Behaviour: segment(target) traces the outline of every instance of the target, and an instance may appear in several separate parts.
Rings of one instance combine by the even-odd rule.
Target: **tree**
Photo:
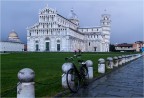
[[[108,49],[112,52],[115,52],[116,51],[115,46],[116,45],[110,44],[110,49]]]

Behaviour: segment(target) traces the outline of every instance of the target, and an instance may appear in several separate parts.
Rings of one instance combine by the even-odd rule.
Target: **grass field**
[[[44,97],[53,96],[59,92],[60,92],[63,90],[64,90],[61,85],[61,81],[62,69],[61,70],[62,65],[65,61],[64,58],[67,57],[73,56],[73,53],[51,53],[47,52],[39,53],[30,53],[24,52],[26,53],[18,53],[2,54],[1,57],[1,95],[7,97],[16,97],[16,89],[12,89],[14,86],[15,88],[18,82],[17,74],[19,70],[20,70],[23,68],[30,68],[34,70],[36,75],[35,77],[35,81],[36,81],[35,85],[36,91],[35,89],[36,95],[36,97]],[[82,54],[82,58],[85,60],[92,60],[94,64],[93,66],[94,68],[94,76],[96,77],[100,74],[97,74],[97,68],[98,62],[97,62],[99,58],[105,58],[111,56],[111,57],[116,56],[128,54],[132,54],[130,53],[113,53],[109,52],[111,53],[84,53]],[[47,85],[50,84],[52,84],[51,85]],[[55,83],[53,84],[50,83]],[[43,84],[40,84],[41,83]]]

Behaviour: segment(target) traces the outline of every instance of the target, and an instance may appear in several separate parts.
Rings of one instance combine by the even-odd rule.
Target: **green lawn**
[[[3,95],[7,97],[16,97],[16,89],[14,90],[8,90],[16,86],[18,81],[17,75],[18,71],[22,69],[23,68],[30,68],[34,70],[36,75],[35,77],[35,81],[38,82],[45,84],[44,85],[36,83],[35,82],[36,93],[36,97],[54,96],[56,94],[62,90],[61,82],[62,68],[61,70],[62,65],[65,61],[64,58],[67,57],[73,56],[73,53],[52,53],[45,52],[41,53],[18,53],[2,54],[1,57],[1,95]],[[130,53],[121,53],[115,52],[117,53],[113,53],[109,52],[111,53],[84,53],[82,54],[82,58],[85,60],[92,60],[94,64],[94,76],[96,77],[98,76],[97,71],[97,62],[99,58],[105,58],[111,56],[111,57],[116,56],[128,54],[132,54]],[[47,84],[52,83],[54,82],[56,83],[50,85],[45,85]]]

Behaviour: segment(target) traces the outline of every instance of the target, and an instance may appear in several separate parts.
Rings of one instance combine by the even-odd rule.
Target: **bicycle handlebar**
[[[77,53],[75,51],[75,55],[74,53],[73,57],[67,57],[66,56],[65,61],[71,61],[69,62],[74,61],[74,58],[77,58],[79,63],[82,63],[84,61],[82,60],[81,59],[81,52]],[[80,61],[79,59],[80,57]]]
[[[74,60],[73,57],[66,57],[65,60],[68,61],[73,61]]]

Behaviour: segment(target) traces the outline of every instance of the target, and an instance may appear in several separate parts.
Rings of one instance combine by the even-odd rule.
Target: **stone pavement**
[[[136,97],[143,97],[144,95],[144,90],[143,79],[144,81],[143,73],[144,65],[143,60],[144,62],[144,57],[142,57],[138,59],[134,61],[133,61],[125,66],[124,66],[117,70],[113,72],[98,80],[97,80],[90,84],[89,85],[88,87],[80,89],[78,93],[72,95],[72,97],[127,97],[125,98],[131,97],[135,98]]]

